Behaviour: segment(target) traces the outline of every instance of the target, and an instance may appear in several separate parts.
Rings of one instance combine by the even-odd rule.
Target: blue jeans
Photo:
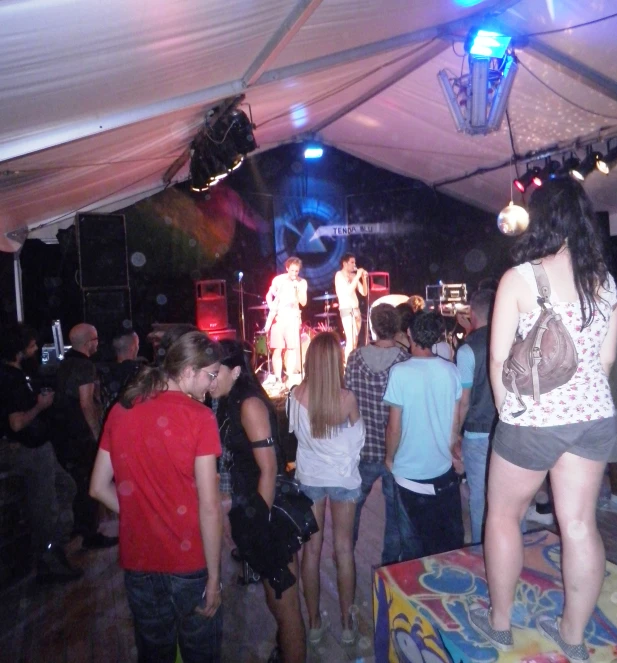
[[[487,478],[487,460],[489,448],[489,435],[483,438],[469,438],[466,434],[462,441],[462,456],[469,488],[469,505],[471,525],[471,543],[480,543],[482,539],[483,524],[485,511]]]
[[[139,663],[175,663],[178,644],[184,663],[219,663],[221,654],[222,624],[222,606],[212,618],[207,618],[194,611],[196,607],[203,604],[202,597],[208,577],[206,569],[197,572],[177,574],[125,571],[125,585],[129,603],[133,616]]]
[[[356,510],[354,526],[354,547],[358,539],[361,511],[371,490],[374,483],[380,478],[382,479],[382,489],[385,505],[385,528],[381,564],[385,564],[400,561],[401,557],[401,526],[405,532],[408,527],[405,517],[397,518],[396,500],[397,496],[394,479],[383,463],[375,462],[360,461],[359,470],[362,480],[361,489],[362,493],[356,505]]]

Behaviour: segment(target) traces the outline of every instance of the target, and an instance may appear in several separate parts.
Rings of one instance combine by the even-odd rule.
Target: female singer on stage
[[[277,641],[280,652],[280,659],[273,653],[271,659],[285,663],[304,663],[306,654],[306,635],[300,607],[297,557],[295,553],[300,547],[296,536],[289,537],[289,532],[277,529],[276,520],[271,518],[271,511],[275,498],[276,478],[282,471],[275,410],[250,368],[250,352],[239,342],[224,339],[221,344],[225,354],[218,375],[210,390],[213,397],[218,399],[217,416],[222,442],[231,459],[229,468],[232,487],[232,509],[230,516],[233,537],[240,555],[263,576],[267,604],[278,625]]]
[[[345,644],[353,644],[357,635],[357,626],[352,609],[355,592],[356,573],[353,546],[353,534],[356,504],[361,494],[361,479],[359,471],[360,453],[365,441],[365,429],[354,393],[344,388],[342,353],[338,336],[330,332],[317,334],[308,348],[305,367],[305,378],[301,384],[291,391],[289,407],[290,429],[294,431],[298,440],[296,467],[296,478],[301,484],[303,492],[314,501],[313,507],[319,530],[304,547],[302,558],[302,578],[309,619],[309,643],[318,644],[330,624],[320,612],[320,558],[323,541],[326,499],[330,499],[339,601],[343,631],[341,640]]]
[[[613,459],[617,444],[617,430],[608,377],[617,349],[617,294],[613,278],[607,271],[590,201],[580,184],[569,178],[548,181],[531,196],[529,227],[512,251],[518,265],[505,273],[498,287],[492,320],[489,375],[500,418],[494,436],[488,483],[488,513],[485,536],[486,571],[492,608],[471,609],[471,622],[495,646],[504,650],[512,647],[511,616],[516,587],[523,564],[523,546],[520,525],[530,502],[549,472],[561,537],[564,608],[560,619],[545,614],[535,621],[542,635],[556,643],[570,661],[586,661],[590,657],[582,639],[601,590],[605,569],[604,548],[596,525],[596,504],[607,461]],[[559,313],[578,351],[578,369],[566,384],[542,395],[539,403],[530,396],[521,396],[527,409],[521,413],[515,397],[502,383],[502,369],[518,329],[524,338],[539,317],[538,292],[530,260],[543,266],[551,286],[551,305]]]
[[[90,484],[90,494],[119,515],[120,564],[125,571],[125,587],[133,616],[139,663],[157,661],[174,663],[179,645],[184,663],[219,662],[222,628],[220,569],[222,518],[216,463],[221,450],[216,420],[211,410],[202,404],[206,392],[215,381],[219,368],[220,348],[202,332],[190,332],[180,337],[166,352],[162,367],[144,367],[107,416]]]

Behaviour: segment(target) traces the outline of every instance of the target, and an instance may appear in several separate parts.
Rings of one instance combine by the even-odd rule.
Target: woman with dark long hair
[[[590,201],[580,185],[570,178],[545,182],[530,198],[530,226],[512,251],[517,265],[505,273],[499,284],[492,321],[490,353],[490,378],[500,419],[494,435],[488,483],[488,512],[485,536],[485,555],[491,607],[471,609],[471,623],[495,646],[504,650],[512,647],[511,615],[517,583],[523,564],[523,546],[520,525],[529,503],[549,472],[561,535],[564,608],[560,620],[548,614],[535,620],[541,634],[556,643],[570,661],[585,661],[590,657],[583,641],[584,631],[600,594],[605,568],[604,548],[596,524],[596,504],[607,461],[616,453],[617,429],[608,377],[617,349],[617,294],[613,278],[607,271]],[[538,291],[531,263],[542,265],[551,287],[550,303],[562,320],[577,349],[578,365],[569,382],[544,394],[535,402],[532,396],[521,396],[526,409],[522,413],[517,397],[503,386],[502,370],[518,330],[524,339],[539,317]]]
[[[353,535],[356,505],[361,496],[360,453],[365,441],[365,428],[355,395],[344,386],[343,356],[338,335],[323,331],[312,340],[306,355],[305,378],[289,395],[290,430],[294,431],[298,440],[296,476],[304,492],[314,501],[313,510],[320,531],[304,546],[302,558],[303,589],[309,617],[309,642],[318,645],[330,624],[320,610],[320,561],[327,498],[330,503],[342,630],[342,643],[349,645],[355,642],[357,634],[354,605],[356,574],[353,545]]]
[[[220,662],[222,627],[220,568],[222,518],[216,463],[221,450],[217,424],[213,412],[202,404],[206,392],[216,380],[221,355],[219,346],[201,332],[190,332],[180,337],[168,350],[160,367],[144,367],[110,412],[105,424],[90,484],[90,494],[120,516],[120,565],[125,569],[125,587],[133,616],[139,663],[174,663],[179,645],[184,663]]]
[[[306,657],[306,635],[300,607],[299,590],[297,581],[298,571],[297,552],[300,546],[297,534],[279,519],[275,506],[277,476],[283,471],[278,439],[276,413],[271,402],[250,368],[251,351],[238,341],[224,340],[221,344],[224,354],[216,382],[212,384],[210,392],[217,401],[217,419],[223,444],[228,454],[232,489],[232,508],[230,515],[232,534],[239,553],[263,578],[267,604],[278,625],[277,641],[278,651],[273,652],[270,660],[286,663],[303,663]]]

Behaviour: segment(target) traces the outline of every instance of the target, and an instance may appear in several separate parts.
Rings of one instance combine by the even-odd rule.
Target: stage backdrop
[[[440,194],[424,184],[372,166],[327,146],[323,158],[315,162],[304,161],[300,145],[287,145],[255,156],[207,195],[193,195],[186,185],[174,187],[120,211],[126,216],[129,271],[134,325],[143,336],[154,322],[194,321],[193,280],[226,278],[228,284],[230,325],[237,327],[238,273],[243,271],[246,308],[260,304],[270,281],[290,254],[298,255],[303,261],[311,297],[333,290],[333,279],[343,253],[353,251],[360,267],[391,273],[391,293],[424,294],[426,285],[439,282],[465,282],[472,291],[483,277],[499,277],[509,265],[509,249],[514,241],[498,233],[495,215],[478,210]],[[22,253],[27,321],[47,331],[52,320],[59,317],[66,329],[81,319],[81,303],[76,282],[77,258],[71,230],[58,233],[61,246],[49,246],[28,239]],[[5,316],[11,315],[12,279],[6,277],[2,283]],[[322,304],[310,301],[304,319],[313,324]],[[249,331],[262,325],[261,313],[251,312],[247,317]],[[5,261],[2,272],[10,276],[10,261]]]

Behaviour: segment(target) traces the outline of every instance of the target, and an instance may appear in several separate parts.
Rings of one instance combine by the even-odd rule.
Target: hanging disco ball
[[[517,236],[521,234],[527,229],[529,222],[529,214],[523,207],[516,205],[511,201],[507,206],[502,209],[497,218],[497,224],[498,228],[504,235],[511,236]]]

